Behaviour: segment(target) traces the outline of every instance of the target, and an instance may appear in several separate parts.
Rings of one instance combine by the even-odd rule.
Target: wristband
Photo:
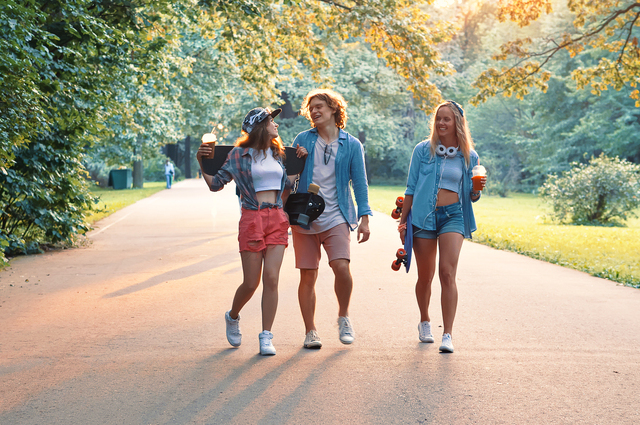
[[[398,225],[398,231],[400,232],[404,230],[406,231],[407,225],[406,223],[403,223]]]

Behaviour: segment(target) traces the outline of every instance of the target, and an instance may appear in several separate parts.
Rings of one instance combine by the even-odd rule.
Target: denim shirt
[[[254,148],[249,148],[235,147],[230,152],[226,160],[218,172],[213,177],[212,183],[210,187],[210,191],[219,191],[228,183],[232,180],[234,180],[240,192],[242,208],[252,210],[260,210],[251,172],[251,165]],[[282,192],[289,183],[285,170],[284,164],[281,159],[277,159],[283,170],[283,175],[280,189],[277,194],[276,203],[278,208],[283,208],[282,197]]]
[[[412,225],[427,230],[436,230],[435,215],[433,211],[435,210],[443,163],[443,157],[437,155],[431,156],[429,140],[418,144],[414,149],[411,160],[405,195],[413,196],[412,211]],[[464,169],[459,197],[463,213],[464,227],[464,238],[471,238],[471,233],[477,230],[471,201],[472,181],[472,168],[479,163],[479,157],[475,151],[470,151],[470,165]],[[457,155],[464,159],[462,153],[458,151]]]
[[[357,227],[359,217],[372,214],[368,199],[368,186],[365,168],[364,151],[361,141],[340,129],[337,143],[339,143],[335,162],[335,168],[338,203],[341,212],[349,224],[351,231]],[[317,128],[312,129],[299,133],[294,140],[292,147],[299,145],[307,149],[308,154],[304,169],[300,177],[298,193],[306,193],[309,186],[313,181],[313,174],[315,147],[318,136]],[[351,193],[351,185],[354,192],[358,210],[356,215],[355,207]]]

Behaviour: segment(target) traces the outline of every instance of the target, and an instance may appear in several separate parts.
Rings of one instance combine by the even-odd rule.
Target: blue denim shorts
[[[438,206],[433,213],[435,216],[436,230],[428,230],[422,229],[416,226],[413,226],[413,235],[418,238],[435,239],[443,233],[458,233],[464,236],[464,223],[461,204],[457,203],[444,206]]]

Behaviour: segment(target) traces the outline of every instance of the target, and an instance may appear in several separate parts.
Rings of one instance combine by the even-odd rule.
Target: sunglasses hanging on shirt
[[[328,143],[326,146],[325,144],[324,157],[324,164],[328,166],[329,160],[330,162],[332,151],[331,147]]]

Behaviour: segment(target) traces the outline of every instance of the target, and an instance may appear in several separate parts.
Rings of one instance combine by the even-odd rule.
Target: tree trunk
[[[192,177],[191,174],[191,138],[190,136],[186,136],[184,140],[184,170],[185,178],[189,179]]]
[[[143,164],[142,160],[136,160],[138,161],[134,161],[133,168],[133,187],[136,188],[143,188]]]

